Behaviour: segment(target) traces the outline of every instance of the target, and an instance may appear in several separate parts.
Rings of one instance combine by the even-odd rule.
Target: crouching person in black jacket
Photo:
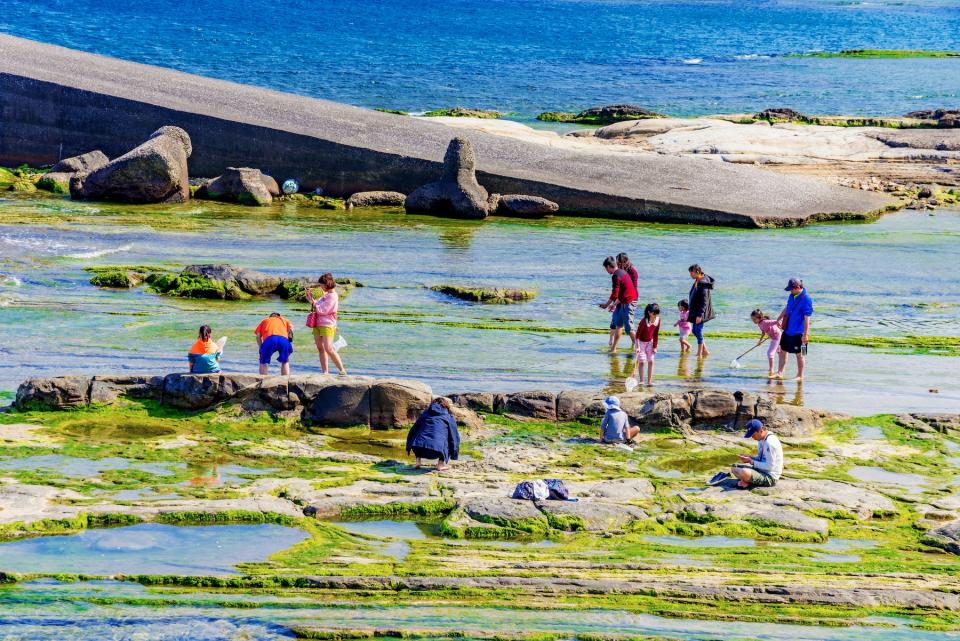
[[[450,401],[445,398],[436,398],[428,408],[421,414],[408,433],[406,444],[406,450],[408,454],[412,451],[416,457],[416,468],[422,467],[422,459],[437,459],[436,470],[446,470],[448,461],[459,459],[460,438],[456,421],[452,415]]]

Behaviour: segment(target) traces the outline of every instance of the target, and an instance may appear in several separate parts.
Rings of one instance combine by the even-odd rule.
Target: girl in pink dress
[[[673,325],[679,329],[679,338],[681,349],[681,354],[691,351],[691,346],[687,339],[692,329],[692,323],[688,321],[689,313],[689,304],[687,300],[680,300],[678,303],[679,320]]]
[[[779,350],[780,341],[782,332],[777,320],[772,320],[759,309],[755,309],[751,314],[751,319],[759,328],[761,333],[757,345],[761,344],[766,337],[770,337],[770,343],[767,350],[768,364],[768,378],[773,378],[775,374],[774,362]]]

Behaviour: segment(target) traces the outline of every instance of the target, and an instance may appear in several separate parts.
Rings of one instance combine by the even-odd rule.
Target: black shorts
[[[801,353],[802,347],[802,335],[797,335],[783,334],[780,343],[780,348],[783,352],[788,353],[797,354]]]

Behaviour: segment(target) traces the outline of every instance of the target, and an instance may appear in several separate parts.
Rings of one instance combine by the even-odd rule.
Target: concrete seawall
[[[480,182],[492,192],[537,194],[560,203],[562,213],[655,221],[757,227],[802,225],[816,220],[868,218],[894,203],[886,196],[839,187],[814,179],[786,176],[764,170],[703,159],[652,154],[612,154],[600,147],[595,151],[565,148],[450,127],[442,124],[187,74],[0,35],[0,165],[43,164],[98,148],[113,158],[138,144],[161,125],[177,125],[190,132],[194,149],[189,168],[194,176],[217,176],[225,166],[255,166],[279,178],[296,177],[308,189],[319,185],[330,195],[345,196],[361,190],[388,189],[406,193],[436,177],[447,142],[455,135],[465,135],[475,144]]]

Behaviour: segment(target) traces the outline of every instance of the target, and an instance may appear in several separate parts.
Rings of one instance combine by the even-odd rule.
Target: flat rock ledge
[[[391,427],[410,423],[431,403],[432,389],[419,381],[352,376],[339,378],[317,375],[284,377],[221,373],[208,375],[174,374],[163,376],[69,376],[27,379],[18,389],[15,404],[20,409],[61,409],[112,404],[122,397],[150,399],[184,410],[205,410],[224,403],[238,404],[248,412],[267,411],[274,414],[300,418],[310,425]],[[688,434],[699,429],[738,431],[750,418],[760,418],[776,433],[790,437],[810,436],[823,425],[817,410],[778,404],[764,398],[722,390],[704,389],[685,392],[663,393],[631,393],[620,396],[622,406],[634,423],[644,427],[672,427]],[[506,414],[525,419],[565,421],[603,417],[602,396],[583,392],[556,392],[536,390],[509,394],[489,393],[450,394],[459,415],[470,423],[478,412]]]

